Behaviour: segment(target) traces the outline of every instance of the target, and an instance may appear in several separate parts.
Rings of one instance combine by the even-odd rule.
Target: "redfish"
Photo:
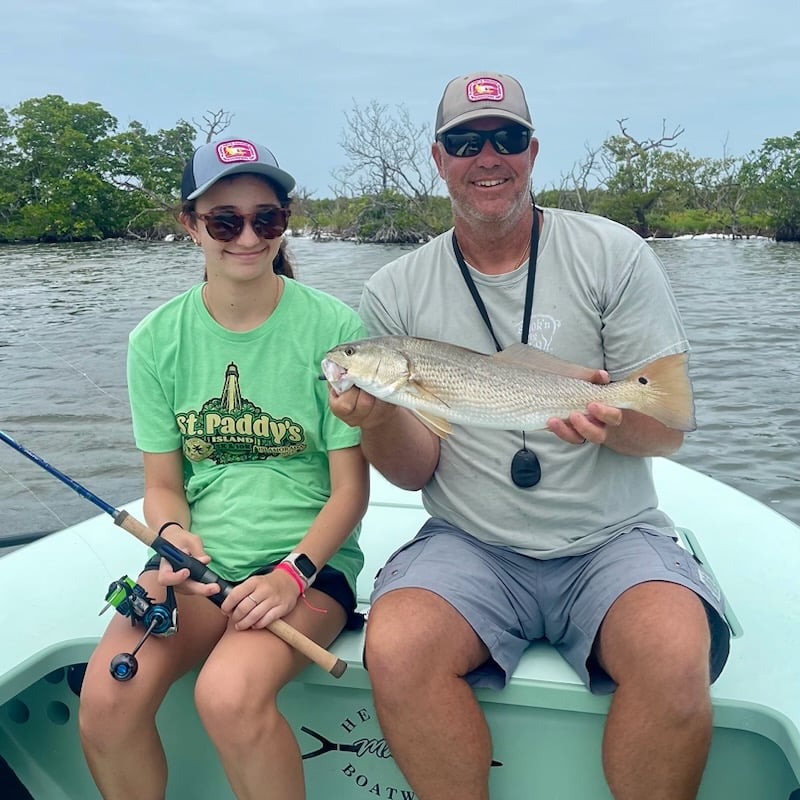
[[[451,432],[451,423],[486,428],[530,431],[545,428],[549,417],[565,418],[574,411],[585,412],[588,404],[595,401],[618,408],[633,409],[656,419],[668,427],[688,432],[696,428],[687,353],[664,356],[634,371],[627,378],[607,384],[591,383],[595,370],[566,362],[528,345],[516,344],[499,353],[488,355],[447,343],[406,336],[383,336],[342,343],[328,352],[321,364],[324,376],[338,393],[354,385],[382,400],[411,410],[442,438]]]

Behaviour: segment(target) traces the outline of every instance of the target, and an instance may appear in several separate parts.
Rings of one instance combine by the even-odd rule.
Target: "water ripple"
[[[138,243],[114,241],[93,244],[0,246],[3,291],[0,301],[0,427],[116,507],[142,494],[141,458],[132,441],[125,374],[125,352],[129,330],[148,312],[202,277],[201,253],[189,243]],[[676,460],[730,484],[800,523],[800,423],[795,402],[800,395],[800,326],[797,303],[800,292],[800,246],[761,241],[655,241],[672,282],[692,345],[691,372],[695,386],[699,429],[689,435]],[[97,511],[93,506],[6,446],[0,449],[0,533],[46,529],[81,521]],[[290,246],[299,279],[357,306],[363,281],[379,266],[409,248],[291,239]]]

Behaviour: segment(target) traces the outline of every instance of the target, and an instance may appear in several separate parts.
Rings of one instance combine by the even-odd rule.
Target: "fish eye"
[[[344,349],[344,354],[348,356],[352,356],[355,352],[355,348],[351,346],[349,346]]]

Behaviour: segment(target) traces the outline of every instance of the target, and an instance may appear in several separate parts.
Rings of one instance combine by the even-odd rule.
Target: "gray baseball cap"
[[[236,173],[253,173],[263,175],[273,181],[289,194],[295,187],[296,181],[290,174],[279,168],[277,160],[271,151],[266,147],[244,139],[230,139],[218,142],[205,144],[196,150],[184,170],[181,187],[181,200],[194,200],[222,178]]]
[[[493,116],[508,119],[534,130],[529,109],[522,87],[516,79],[508,75],[492,72],[476,72],[452,79],[446,87],[437,111],[434,135],[438,136],[443,132],[477,118]]]

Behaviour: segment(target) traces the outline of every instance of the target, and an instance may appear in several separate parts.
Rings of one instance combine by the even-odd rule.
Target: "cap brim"
[[[263,175],[277,184],[288,194],[295,188],[296,181],[290,174],[276,167],[259,163],[247,162],[249,163],[239,163],[231,165],[217,174],[210,180],[198,187],[185,198],[185,200],[193,200],[201,195],[222,178],[241,173],[258,174]]]
[[[503,118],[518,123],[533,132],[534,128],[530,121],[514,113],[501,109],[488,107],[477,109],[474,108],[469,111],[454,118],[435,131],[435,135],[437,136],[451,129],[476,119],[491,117]]]

